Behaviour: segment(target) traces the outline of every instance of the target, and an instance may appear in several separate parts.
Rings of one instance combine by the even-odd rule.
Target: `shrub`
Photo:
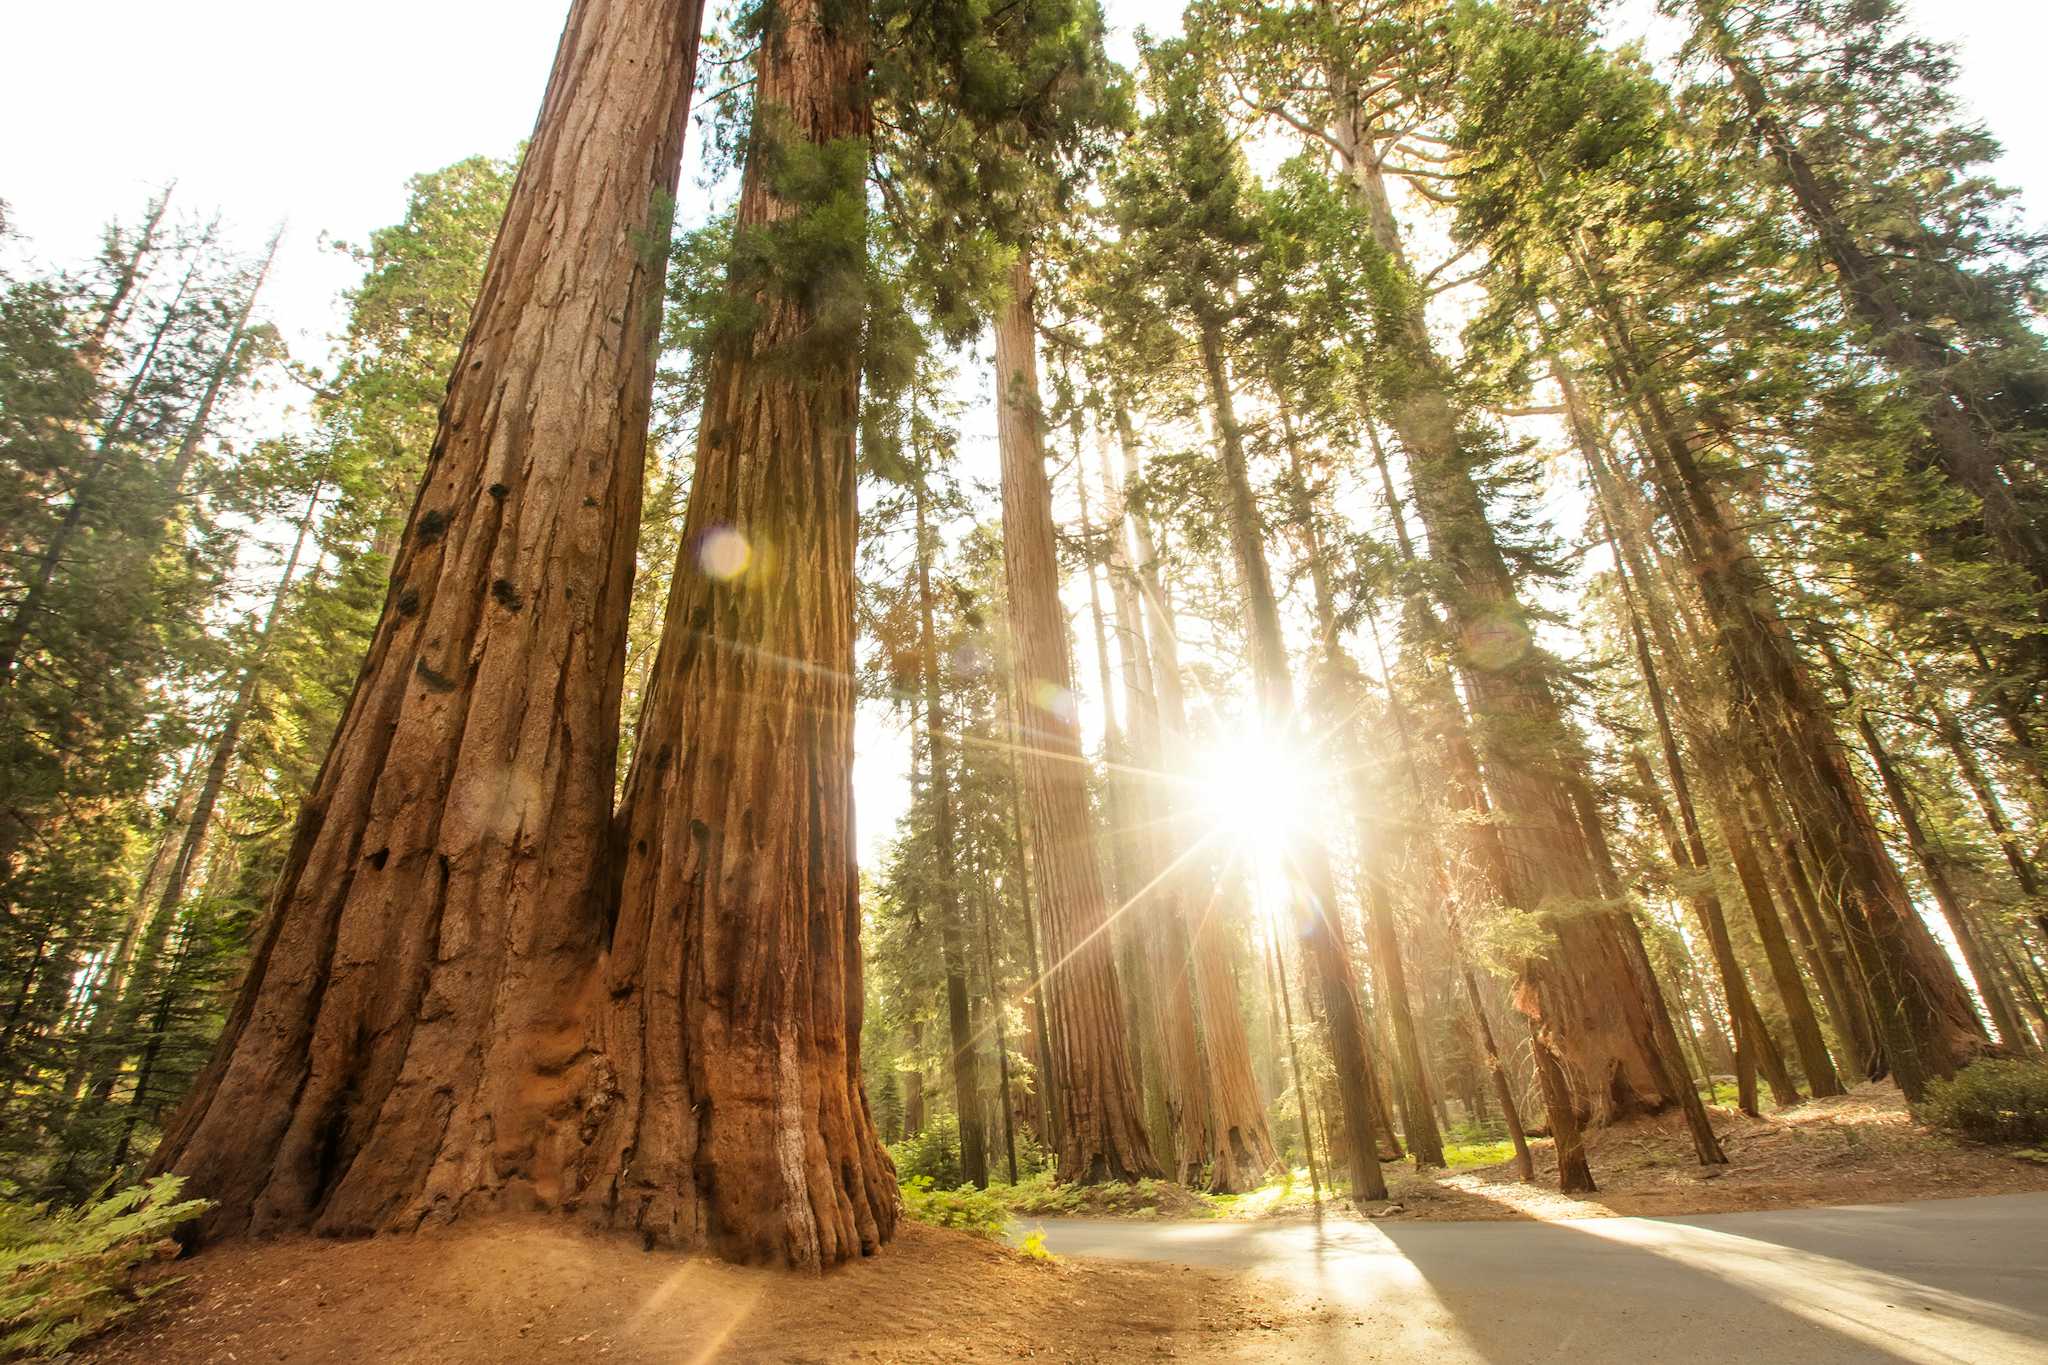
[[[1921,1117],[1936,1128],[1983,1142],[2036,1142],[2048,1140],[2048,1064],[1986,1058],[1963,1069],[1953,1079],[1931,1083],[1921,1109]]]
[[[207,1208],[207,1200],[178,1201],[181,1179],[161,1176],[88,1205],[67,1208],[18,1202],[11,1189],[0,1190],[0,1359],[24,1355],[53,1357],[100,1331],[175,1280],[139,1287],[130,1284],[130,1271],[143,1260],[175,1253],[168,1231]]]
[[[952,1189],[966,1182],[961,1156],[958,1120],[953,1114],[934,1115],[919,1133],[913,1134],[888,1147],[900,1181],[906,1185],[914,1179],[923,1178],[939,1189]]]
[[[903,1212],[918,1221],[992,1239],[1001,1237],[1008,1227],[1010,1216],[1000,1199],[966,1184],[950,1190],[935,1189],[929,1177],[915,1176],[901,1182]]]

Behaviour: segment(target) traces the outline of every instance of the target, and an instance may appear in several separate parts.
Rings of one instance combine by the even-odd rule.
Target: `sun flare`
[[[1201,753],[1196,769],[1199,807],[1209,832],[1250,852],[1265,855],[1284,853],[1313,821],[1322,783],[1319,761],[1290,736],[1252,730],[1224,739]]]

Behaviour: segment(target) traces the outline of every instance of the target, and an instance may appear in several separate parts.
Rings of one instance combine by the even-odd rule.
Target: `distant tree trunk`
[[[1215,884],[1201,897],[1184,869],[1173,880],[1193,973],[1212,1130],[1209,1190],[1216,1193],[1242,1193],[1258,1187],[1279,1164],[1240,1012],[1229,925],[1221,912],[1222,892]],[[1135,508],[1126,508],[1125,521],[1135,562],[1135,583],[1140,587],[1151,680],[1157,701],[1157,760],[1165,773],[1188,744],[1188,726],[1174,621],[1157,573],[1158,552],[1148,520]],[[1176,783],[1167,782],[1160,798],[1166,829],[1175,832],[1174,858],[1187,856],[1188,835],[1176,812],[1179,799]],[[1120,407],[1115,416],[1125,482],[1138,478],[1137,450],[1127,413]]]
[[[1161,1175],[1144,1131],[1141,1104],[1132,1075],[1081,753],[1054,543],[1050,488],[1041,433],[1033,287],[1028,256],[1020,252],[995,326],[999,447],[1001,452],[1005,573],[1013,637],[1016,703],[1020,720],[1023,782],[1037,848],[1038,889],[1048,951],[1061,1121],[1059,1179],[1086,1184]]]
[[[1570,1095],[1596,1124],[1676,1105],[1684,1112],[1702,1162],[1725,1160],[1687,1076],[1676,1035],[1633,921],[1604,901],[1614,872],[1586,827],[1573,788],[1580,744],[1554,693],[1550,665],[1536,649],[1528,617],[1468,461],[1443,363],[1434,351],[1418,296],[1399,319],[1392,344],[1403,358],[1399,391],[1387,395],[1386,410],[1407,454],[1412,492],[1445,586],[1441,596],[1459,645],[1455,657],[1479,723],[1470,733],[1485,759],[1485,788],[1497,817],[1499,854],[1487,869],[1500,900],[1520,913],[1540,915],[1555,945],[1523,962],[1515,1004],[1531,1020],[1536,1046],[1556,1056],[1538,1067],[1547,1101]],[[1362,109],[1354,105],[1338,120],[1345,175],[1381,250],[1404,275],[1410,273]],[[1577,1113],[1569,1120],[1552,1115],[1553,1130],[1562,1134],[1577,1128]],[[1561,1177],[1570,1188],[1591,1178],[1566,1169]]]
[[[1937,699],[1932,707],[1938,732],[1962,773],[2023,895],[2033,902],[2042,895],[2042,881],[2026,851],[2024,842],[2015,831],[1974,747],[1970,744],[1954,714]]]
[[[158,248],[157,237],[175,185],[173,181],[147,203],[143,226],[132,249],[116,264],[113,288],[97,313],[81,350],[94,376],[101,374],[109,354],[111,335],[126,317],[126,306],[135,289],[147,279],[149,271],[146,263]],[[108,229],[110,250],[118,242],[118,226]]]
[[[588,1046],[586,1012],[605,987],[598,973],[626,628],[669,222],[702,14],[694,0],[577,0],[443,408],[440,429],[369,652],[305,809],[218,1052],[173,1120],[153,1161],[214,1201],[207,1230],[371,1232],[479,1210],[567,1205],[590,1184],[586,1133],[620,1102],[617,1073]]]
[[[959,1126],[963,1173],[978,1189],[988,1186],[988,1172],[976,1037],[969,1016],[967,944],[957,865],[949,739],[942,709],[942,688],[930,577],[931,539],[926,513],[926,471],[919,470],[914,487],[914,505],[921,672],[934,818],[935,873],[951,1047],[950,1061]]]
[[[903,1073],[904,1121],[904,1137],[919,1135],[924,1131],[927,1121],[922,1064],[916,1057],[922,1046],[922,1022],[914,1022],[909,1026],[908,1041],[913,1064],[910,1070]]]
[[[254,281],[243,295],[235,320],[211,371],[191,420],[187,424],[163,481],[168,498],[165,510],[166,521],[171,515],[175,501],[182,496],[200,445],[211,430],[219,398],[241,370],[246,358],[244,351],[256,303],[272,269],[283,232],[281,227],[272,235]]]
[[[1307,970],[1322,1004],[1341,1101],[1344,1140],[1354,1198],[1386,1198],[1386,1189],[1379,1162],[1378,1084],[1372,1068],[1362,999],[1343,929],[1328,849],[1312,831],[1305,831],[1295,857],[1303,875],[1307,903],[1296,905],[1295,916]],[[1229,531],[1239,574],[1262,722],[1266,735],[1277,737],[1296,727],[1293,684],[1260,526],[1222,351],[1220,321],[1203,319],[1199,339],[1209,402],[1220,440],[1222,472],[1227,493]]]
[[[737,255],[727,287],[751,321],[713,346],[682,548],[617,823],[623,862],[606,991],[606,1057],[620,1075],[620,1101],[602,1119],[587,1200],[601,1220],[675,1245],[706,1243],[733,1259],[820,1268],[875,1251],[894,1231],[898,1193],[861,1084],[862,965],[852,803],[857,440],[861,375],[858,315],[826,304],[866,257],[865,225],[820,227],[862,194],[866,160],[844,155],[872,132],[866,5],[794,0],[778,7],[756,53],[755,122],[735,220],[740,240],[804,241],[803,251]],[[821,158],[800,199],[789,198],[788,154]]]
[[[158,355],[179,317],[183,301],[197,279],[199,266],[195,263],[187,270],[116,404],[101,425],[99,438],[70,490],[70,502],[34,561],[14,610],[0,627],[0,688],[12,685],[17,666],[36,634],[45,603],[66,553],[100,494],[100,485],[147,382],[154,374]]]
[[[1324,710],[1334,715],[1344,750],[1355,816],[1358,820],[1359,875],[1364,891],[1371,959],[1393,1034],[1399,1098],[1407,1146],[1418,1168],[1445,1166],[1441,1136],[1433,1116],[1423,1054],[1402,960],[1390,884],[1385,869],[1369,864],[1370,849],[1390,843],[1382,798],[1373,790],[1373,770],[1357,726],[1364,694],[1356,663],[1341,646],[1332,587],[1315,518],[1315,500],[1302,461],[1289,410],[1283,402],[1281,416],[1289,460],[1290,517],[1310,568],[1327,700]]]
[[[1929,1079],[1951,1074],[1987,1042],[1964,989],[1917,914],[1879,835],[1802,659],[1776,610],[1775,596],[1702,465],[1691,433],[1669,406],[1633,339],[1626,307],[1613,296],[1598,262],[1573,247],[1573,262],[1594,296],[1618,390],[1633,397],[1662,501],[1715,623],[1719,653],[1735,692],[1737,711],[1765,742],[1807,841],[1822,863],[1825,881],[1837,898],[1851,948],[1862,961],[1891,1068],[1909,1098],[1918,1101]]]
[[[1005,1022],[1006,1004],[998,974],[995,950],[995,922],[987,890],[984,885],[979,892],[983,949],[990,1008],[993,1017],[994,1039],[997,1058],[1008,1183],[1015,1185],[1019,1178],[1015,1137],[1015,1107],[1012,1095]]]
[[[1013,712],[1008,689],[999,689],[999,700],[1004,716],[1004,753],[1008,778],[1011,865],[1008,874],[1017,892],[1019,910],[1025,934],[1031,978],[1026,998],[1033,1025],[1037,1067],[1036,1090],[1040,1110],[1039,1131],[1043,1145],[1056,1152],[1060,1146],[1062,1127],[1056,1079],[1056,1052],[1051,1040],[1046,984],[1030,877],[1027,842],[1022,819],[1022,780],[1019,756],[1023,737]]]
[[[1854,713],[1856,726],[1914,860],[1919,864],[1935,902],[1956,941],[2002,1043],[2024,1047],[2027,1034],[1984,945],[1979,941],[1941,852],[1933,846],[1922,823],[1918,807],[1869,714],[1861,704],[1848,671],[1829,641],[1822,644],[1838,687]]]
[[[324,485],[313,491],[297,524],[295,538],[248,659],[243,664],[236,693],[229,702],[210,750],[208,761],[176,854],[167,868],[156,916],[175,916],[209,837],[217,802],[240,744],[242,730],[252,709],[272,638],[295,580],[298,563],[312,531],[318,504],[325,490]]]

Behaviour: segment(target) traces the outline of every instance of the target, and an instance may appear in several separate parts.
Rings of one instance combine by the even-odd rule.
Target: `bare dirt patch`
[[[1036,1263],[966,1235],[909,1223],[881,1255],[818,1277],[742,1267],[660,1252],[539,1219],[489,1222],[415,1236],[341,1242],[304,1239],[218,1245],[174,1267],[186,1280],[105,1338],[82,1349],[80,1358],[97,1363],[400,1362],[470,1365],[511,1361],[754,1362],[1073,1360],[1231,1357],[1251,1340],[1287,1326],[1294,1310],[1249,1276],[1172,1266],[1113,1262]]]

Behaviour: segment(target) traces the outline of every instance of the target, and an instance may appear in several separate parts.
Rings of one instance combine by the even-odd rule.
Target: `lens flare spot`
[[[701,538],[697,552],[698,564],[705,574],[722,582],[732,582],[744,573],[752,559],[752,548],[744,534],[734,528],[721,526],[712,529]]]
[[[1530,646],[1530,633],[1523,623],[1509,616],[1496,614],[1476,623],[1462,634],[1463,653],[1474,666],[1491,671],[1505,669],[1523,658]]]
[[[1072,692],[1048,681],[1040,680],[1031,687],[1031,699],[1038,708],[1051,714],[1067,724],[1072,725],[1078,723],[1078,704]]]

